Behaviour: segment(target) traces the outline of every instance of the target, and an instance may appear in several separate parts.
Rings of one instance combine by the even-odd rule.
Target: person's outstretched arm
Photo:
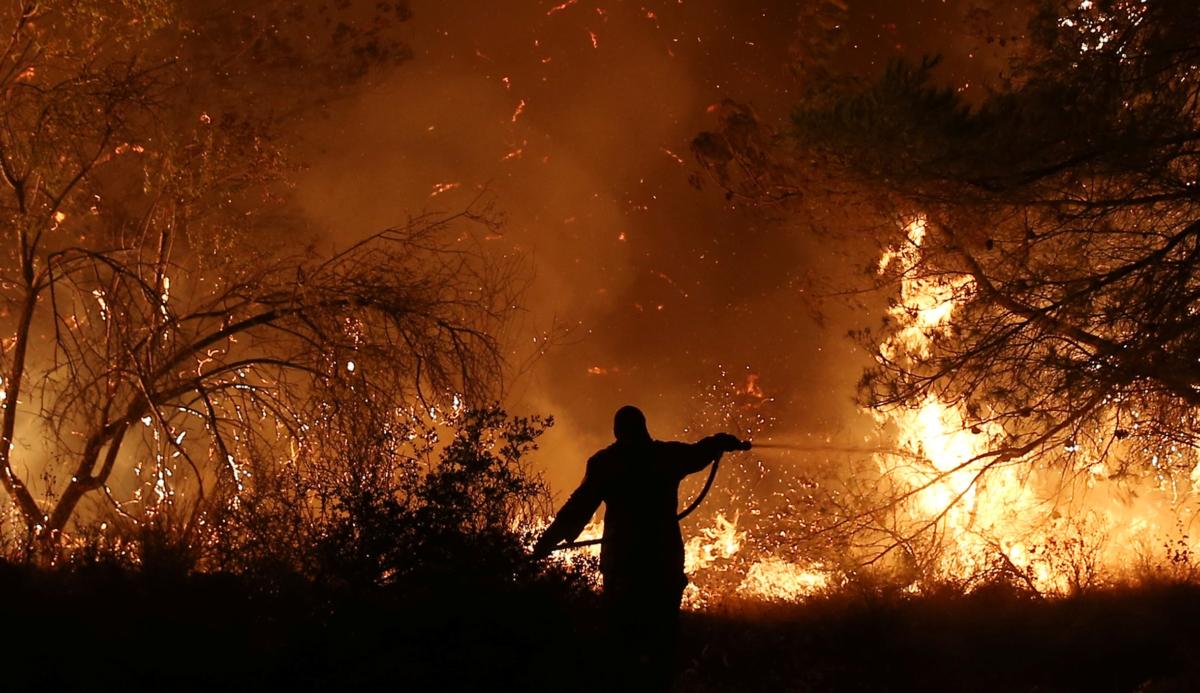
[[[692,444],[680,443],[671,444],[676,452],[676,461],[677,473],[681,477],[698,472],[717,460],[726,452],[749,449],[749,444],[742,441],[732,434],[724,433],[719,433],[704,438]]]
[[[599,477],[594,468],[593,460],[589,460],[584,477],[580,485],[571,495],[551,523],[541,535],[533,548],[534,559],[546,558],[559,543],[573,541],[581,532],[599,507],[602,500]]]

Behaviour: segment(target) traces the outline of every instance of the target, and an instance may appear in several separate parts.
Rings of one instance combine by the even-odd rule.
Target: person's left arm
[[[722,454],[729,451],[748,449],[748,445],[731,434],[725,433],[719,433],[704,438],[694,443],[669,443],[674,454],[676,470],[678,475],[682,477],[701,471],[720,458]]]

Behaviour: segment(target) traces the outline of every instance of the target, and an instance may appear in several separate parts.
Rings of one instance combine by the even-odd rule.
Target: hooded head
[[[647,442],[651,440],[648,430],[645,415],[636,407],[627,405],[620,408],[614,416],[614,434],[618,442],[634,443]]]

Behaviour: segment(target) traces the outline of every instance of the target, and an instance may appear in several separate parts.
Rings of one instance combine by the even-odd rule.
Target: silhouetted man
[[[534,557],[546,557],[560,542],[575,540],[603,501],[606,505],[600,564],[603,580],[604,600],[610,617],[611,637],[630,674],[636,676],[638,686],[661,690],[669,685],[682,593],[687,583],[684,568],[684,547],[677,517],[678,485],[685,476],[700,471],[729,451],[749,449],[749,445],[726,433],[709,436],[694,444],[656,441],[650,437],[643,412],[627,405],[616,412],[613,425],[616,442],[590,457],[584,478],[535,545]]]

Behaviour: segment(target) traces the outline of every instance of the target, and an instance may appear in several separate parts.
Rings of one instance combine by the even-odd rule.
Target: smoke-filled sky
[[[791,68],[794,42],[806,33],[800,2],[734,0],[413,0],[409,32],[413,58],[310,127],[307,171],[298,193],[307,211],[327,233],[351,236],[399,222],[415,210],[458,210],[485,188],[508,218],[501,237],[489,241],[498,253],[520,253],[533,278],[523,300],[528,312],[512,358],[515,364],[534,350],[533,335],[557,321],[573,330],[525,372],[510,374],[508,404],[515,412],[553,414],[558,423],[546,437],[538,460],[558,493],[577,481],[587,455],[610,440],[611,413],[625,402],[644,407],[657,437],[674,438],[696,414],[694,398],[704,386],[720,380],[744,383],[751,372],[774,403],[780,433],[852,443],[863,423],[851,399],[864,359],[844,333],[876,318],[812,298],[863,267],[862,253],[822,234],[797,215],[765,215],[735,207],[711,186],[699,191],[687,180],[698,168],[688,149],[692,137],[716,124],[712,107],[727,98],[752,105],[766,122],[782,123],[801,88]],[[843,11],[846,41],[836,59],[869,73],[896,56],[945,55],[948,80],[973,89],[1000,70],[994,53],[976,53],[982,43],[970,30],[983,19],[963,1],[821,0],[829,11]]]

